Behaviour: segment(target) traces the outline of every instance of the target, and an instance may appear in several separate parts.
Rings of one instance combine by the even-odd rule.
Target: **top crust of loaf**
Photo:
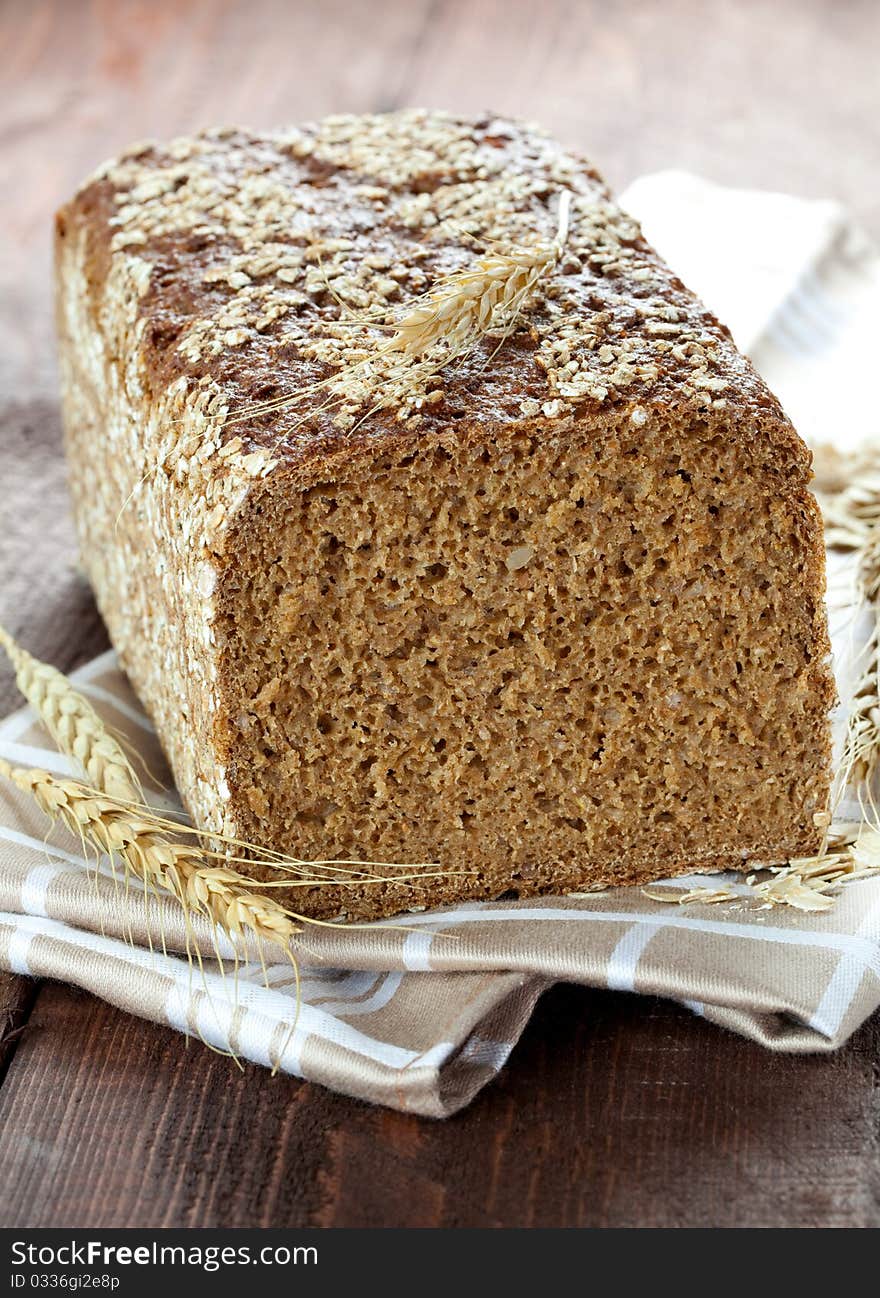
[[[208,476],[265,476],[278,467],[299,486],[335,476],[356,460],[460,429],[552,436],[576,431],[580,416],[616,409],[639,427],[655,411],[724,427],[763,444],[758,451],[793,488],[807,483],[811,458],[770,392],[719,322],[671,272],[615,203],[595,169],[535,128],[491,117],[469,120],[445,114],[411,111],[383,116],[342,116],[268,135],[228,129],[130,149],[91,178],[58,217],[58,241],[82,239],[86,291],[106,346],[136,344],[135,371],[146,400],[161,404],[172,421],[144,432],[144,469],[168,462],[176,411],[190,440],[176,449],[189,460],[197,453]],[[386,322],[445,275],[466,266],[486,247],[554,237],[560,191],[573,193],[570,233],[559,265],[542,281],[515,334],[502,344],[488,336],[427,390],[394,391],[391,407],[369,413],[377,391],[387,395],[380,366],[370,379],[351,366],[386,336],[374,321],[380,309]],[[255,405],[299,395],[292,404],[265,415],[247,414]],[[338,400],[329,406],[316,385],[335,375]],[[113,338],[114,322],[125,320],[125,338]]]

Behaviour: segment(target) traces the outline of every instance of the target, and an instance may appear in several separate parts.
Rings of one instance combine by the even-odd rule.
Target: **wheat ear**
[[[31,706],[38,714],[60,750],[78,761],[90,782],[113,797],[126,801],[142,801],[142,793],[139,780],[126,754],[87,699],[77,691],[60,671],[30,655],[0,625],[0,646],[6,653],[15,671],[17,687]]]
[[[553,268],[561,256],[567,238],[572,194],[566,190],[560,194],[557,232],[553,240],[518,246],[505,253],[494,251],[479,258],[473,266],[441,279],[415,309],[397,322],[395,334],[380,350],[380,354],[400,353],[409,358],[419,358],[439,343],[458,356],[482,336],[499,332],[504,336],[513,328],[539,280]]]
[[[354,363],[298,392],[248,407],[225,419],[227,427],[248,419],[286,410],[307,395],[329,394],[319,407],[306,412],[295,426],[352,398],[368,378],[382,388],[383,394],[358,423],[439,377],[446,366],[470,352],[483,337],[496,337],[499,346],[514,332],[538,285],[557,265],[568,238],[573,193],[560,190],[555,237],[487,252],[468,267],[439,279],[402,317],[367,317],[352,323],[389,331],[392,335]]]
[[[241,876],[223,867],[206,867],[204,855],[194,846],[169,840],[145,806],[142,813],[108,795],[66,779],[59,779],[42,770],[17,767],[0,757],[0,775],[31,796],[51,821],[61,821],[79,840],[99,853],[119,860],[150,889],[160,888],[174,896],[185,907],[208,918],[235,941],[243,938],[247,930],[257,938],[282,946],[287,954],[290,940],[301,930],[292,917],[277,901],[241,889]]]

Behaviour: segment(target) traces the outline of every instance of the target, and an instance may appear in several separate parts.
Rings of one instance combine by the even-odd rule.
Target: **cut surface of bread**
[[[719,325],[652,252],[590,167],[541,135],[512,123],[412,113],[385,118],[345,118],[270,136],[218,132],[140,151],[105,168],[58,217],[58,316],[72,490],[86,567],[122,661],[150,712],[198,824],[302,857],[440,863],[446,877],[299,890],[291,899],[302,912],[362,919],[469,898],[565,893],[698,870],[748,868],[816,850],[829,789],[831,703],[821,521],[809,489],[810,457],[771,395]],[[445,275],[469,266],[476,240],[496,246],[552,237],[560,191],[572,194],[571,233],[558,263],[534,289],[510,337],[485,337],[436,373],[382,365],[387,323]]]

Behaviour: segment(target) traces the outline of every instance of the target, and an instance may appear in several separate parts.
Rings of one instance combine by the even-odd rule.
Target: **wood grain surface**
[[[633,0],[629,3],[565,0],[245,0],[131,0],[8,0],[0,5],[4,90],[0,158],[0,619],[33,650],[66,670],[106,647],[105,632],[77,568],[60,455],[49,289],[49,235],[52,210],[93,166],[127,142],[223,121],[265,125],[342,110],[377,110],[410,103],[506,111],[539,120],[593,155],[617,186],[643,171],[683,165],[721,181],[838,198],[880,235],[880,96],[876,71],[880,8],[873,0]],[[500,1080],[456,1119],[440,1124],[381,1111],[229,1060],[69,988],[0,975],[0,1226],[390,1225],[880,1226],[880,1019],[875,1018],[836,1056],[776,1057],[660,1001],[560,987],[546,995]],[[0,669],[0,710],[16,705],[11,676]]]

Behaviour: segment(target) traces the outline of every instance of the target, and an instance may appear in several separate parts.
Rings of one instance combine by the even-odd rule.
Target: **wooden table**
[[[0,1224],[113,1226],[374,1225],[880,1225],[880,1017],[834,1057],[776,1057],[660,1001],[572,988],[547,993],[502,1077],[457,1119],[441,1124],[373,1109],[310,1085],[233,1064],[165,1029],[131,1018],[78,991],[0,975]],[[840,198],[879,234],[877,49],[880,45],[880,5],[794,0],[579,2],[572,0],[358,0],[134,3],[8,0],[0,5],[4,98],[0,283],[0,617],[33,651],[67,670],[107,646],[90,593],[77,574],[60,457],[49,299],[49,228],[53,208],[91,167],[132,139],[163,135],[218,121],[271,124],[336,110],[384,109],[408,103],[505,110],[539,120],[593,153],[617,185],[647,170],[682,165],[723,181]],[[10,675],[0,672],[0,708],[16,701]]]

